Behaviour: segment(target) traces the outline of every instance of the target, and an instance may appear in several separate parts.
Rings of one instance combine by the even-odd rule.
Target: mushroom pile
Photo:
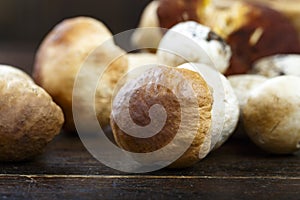
[[[157,54],[160,61],[171,66],[175,66],[184,62],[199,62],[213,66],[227,77],[231,84],[239,101],[240,113],[240,121],[244,130],[257,145],[270,152],[282,154],[287,153],[292,153],[299,150],[300,135],[299,126],[296,118],[283,108],[288,104],[292,108],[297,105],[297,80],[300,73],[300,45],[299,12],[294,9],[299,7],[299,3],[295,2],[265,1],[258,2],[240,1],[206,1],[198,0],[194,1],[176,0],[154,0],[145,9],[138,27],[158,27],[162,30],[154,35],[150,32],[145,32],[138,28],[133,35],[132,41],[135,46],[143,46],[147,38],[152,38],[158,46]],[[207,26],[207,30],[203,29],[202,33],[196,31],[200,26]],[[213,33],[212,37],[203,37],[203,32]],[[219,41],[214,44],[209,42],[212,38]],[[275,89],[277,95],[272,94],[270,87]],[[206,39],[206,44],[202,39],[199,43],[198,38]],[[182,60],[181,54],[188,60]],[[273,114],[266,115],[266,110]],[[284,123],[285,119],[292,123]],[[289,93],[292,87],[295,91]],[[179,35],[175,32],[180,32],[183,36]],[[279,112],[271,112],[273,109]],[[204,51],[207,56],[203,56]]]

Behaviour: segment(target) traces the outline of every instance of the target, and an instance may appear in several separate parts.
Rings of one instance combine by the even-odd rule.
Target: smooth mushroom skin
[[[21,161],[30,159],[42,153],[48,143],[60,132],[64,119],[62,111],[53,101],[51,97],[41,88],[36,85],[30,77],[21,70],[8,66],[0,65],[0,105],[1,109],[0,114],[0,161],[11,162]]]
[[[250,71],[255,74],[259,74],[268,77],[274,77],[284,75],[291,75],[300,76],[300,54],[278,54],[280,55],[275,55],[267,57],[262,58],[255,62],[253,67],[254,68]]]
[[[185,143],[187,137],[191,137],[191,131],[196,128],[197,131],[191,145],[181,157],[168,167],[179,168],[191,166],[201,159],[199,157],[199,152],[204,144],[210,128],[211,122],[211,108],[213,100],[207,84],[199,74],[189,70],[184,69],[180,69],[169,67],[157,66],[148,70],[139,77],[134,83],[145,85],[136,90],[130,98],[129,107],[127,108],[123,97],[128,96],[133,88],[125,84],[120,91],[124,96],[114,99],[112,113],[124,124],[131,124],[126,122],[129,120],[126,116],[122,115],[122,110],[129,109],[132,120],[139,126],[144,126],[150,123],[149,113],[148,112],[151,106],[155,104],[163,105],[164,109],[166,110],[167,116],[166,122],[160,132],[153,136],[148,138],[136,138],[123,131],[118,126],[113,115],[111,118],[111,125],[115,139],[118,145],[128,151],[139,153],[143,153],[152,152],[161,148],[167,145],[173,145],[170,149],[177,149],[182,147],[170,143],[174,138],[180,126],[186,134],[180,135],[180,143]],[[198,104],[194,109],[190,108],[192,104],[190,99],[195,97],[186,96],[186,91],[183,90],[187,83],[192,86],[196,96]],[[188,113],[189,119],[189,123],[181,123],[181,111],[185,111],[185,107],[198,112],[198,114]],[[177,73],[180,73],[184,78],[185,83],[173,85]],[[167,88],[158,84],[161,81],[166,82],[174,86]],[[180,105],[177,95],[186,100],[187,105]],[[190,126],[190,124],[200,120],[199,128]],[[158,160],[168,160],[170,156],[166,155]],[[200,118],[195,119],[194,116],[200,116]],[[172,90],[176,93],[175,95]]]
[[[246,104],[243,109],[243,122],[247,133],[254,143],[266,151],[276,154],[288,154],[296,152],[300,149],[300,128],[299,124],[300,112],[300,91],[299,87],[300,83],[300,78],[295,76],[282,76],[267,80],[261,85],[256,88],[252,91]]]
[[[227,77],[238,99],[240,109],[242,109],[245,105],[247,102],[249,95],[253,89],[257,87],[267,80],[268,80],[268,78],[264,76],[260,75],[244,74],[240,75],[232,75]]]
[[[149,3],[144,10],[141,16],[140,21],[138,27],[134,32],[131,38],[131,41],[133,45],[137,48],[142,48],[144,51],[146,47],[149,51],[156,51],[156,50],[163,35],[162,30],[160,29],[158,16],[157,15],[157,9],[159,5],[159,1],[158,0],[154,0]]]
[[[33,74],[34,80],[48,92],[53,98],[56,103],[61,106],[65,115],[65,119],[64,130],[71,132],[75,131],[75,125],[73,119],[72,104],[73,90],[74,84],[78,71],[80,70],[88,56],[94,51],[93,58],[89,58],[95,62],[89,64],[95,67],[86,75],[87,83],[90,76],[94,76],[99,68],[105,68],[109,59],[114,55],[119,55],[125,52],[115,45],[111,39],[112,35],[105,25],[95,19],[87,17],[77,17],[75,18],[67,19],[58,24],[46,37],[40,46],[36,55]],[[127,59],[125,55],[110,66],[109,71],[102,79],[102,90],[98,89],[96,93],[97,115],[101,124],[105,125],[109,125],[110,107],[110,99],[115,81],[127,71]],[[77,107],[84,111],[84,105]],[[86,91],[83,89],[81,94],[85,95]],[[105,46],[103,49],[101,45]]]
[[[231,50],[229,45],[227,45],[225,41],[208,27],[192,21],[180,23],[171,28],[164,36],[161,41],[158,48],[157,55],[159,62],[169,66],[175,67],[182,64],[189,62],[200,63],[215,67],[219,72],[224,73],[229,66],[229,62],[231,55]]]

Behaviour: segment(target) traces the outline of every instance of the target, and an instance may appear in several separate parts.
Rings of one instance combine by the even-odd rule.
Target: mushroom
[[[149,3],[144,10],[141,16],[141,18],[138,27],[134,32],[131,38],[132,43],[135,47],[144,49],[145,48],[153,49],[151,50],[153,51],[157,48],[161,39],[163,34],[160,28],[157,13],[157,9],[159,4],[159,0],[154,0]]]
[[[19,69],[10,66],[0,65],[0,105],[1,109],[0,114],[0,161],[8,162],[28,160],[42,153],[48,143],[59,133],[64,121],[62,110],[53,102],[51,97],[41,88],[37,86],[29,76]]]
[[[76,98],[82,98],[74,108],[79,109],[84,116],[87,102],[84,101],[84,97],[89,93],[90,85],[92,80],[99,81],[97,75],[100,70],[104,71],[101,80],[95,94],[95,100],[96,114],[102,126],[108,125],[111,108],[110,100],[113,92],[113,89],[118,79],[126,73],[128,62],[124,51],[117,46],[113,41],[111,33],[104,24],[94,19],[86,17],[78,17],[65,20],[57,25],[47,36],[42,43],[36,55],[33,75],[36,82],[45,89],[62,108],[65,115],[66,121],[63,128],[68,131],[75,131],[75,125],[73,119],[72,107],[74,82],[79,79],[81,87],[80,92],[76,94]],[[78,72],[82,69],[83,66],[87,66],[89,70],[86,70],[84,76],[76,77]]]
[[[195,69],[187,64],[177,68],[157,65],[151,67],[135,78],[123,85],[114,98],[113,103],[111,121],[111,125],[115,140],[120,147],[127,151],[140,154],[149,155],[146,160],[134,157],[137,162],[144,162],[149,165],[158,164],[162,162],[168,163],[169,167],[176,168],[189,167],[205,157],[212,150],[220,146],[228,137],[235,127],[238,117],[238,104],[233,92],[225,78],[214,71],[218,80],[214,80],[206,81],[198,71],[202,71],[203,74],[209,75],[213,69],[211,67],[194,63]],[[213,109],[224,111],[234,111],[234,114],[228,112],[228,115],[233,115],[229,120],[227,116],[217,117]],[[214,106],[215,101],[220,103],[224,102],[224,98],[228,98],[225,104],[225,108]],[[213,98],[219,95],[217,91],[225,93],[225,97],[218,99]],[[218,82],[221,88],[209,88],[216,87]],[[227,104],[233,103],[228,110]],[[224,82],[225,88],[222,87]]]
[[[247,102],[249,95],[253,89],[257,87],[267,80],[268,78],[264,76],[260,75],[244,74],[240,74],[242,75],[234,75],[228,76],[228,79],[238,99],[240,108],[241,109],[244,107]]]
[[[280,76],[268,80],[253,90],[252,91],[246,104],[243,109],[243,120],[246,132],[255,144],[267,151],[276,154],[289,154],[298,151],[300,148],[300,128],[299,124],[300,112],[300,87],[299,89],[300,82],[300,78],[295,76]]]
[[[187,22],[179,23],[173,27],[165,34],[160,43],[158,48],[157,55],[160,63],[162,63],[166,65],[175,67],[181,64],[188,62],[194,62],[206,64],[215,68],[222,73],[226,71],[229,65],[229,61],[231,56],[231,52],[230,48],[222,38],[213,32],[210,28],[197,23],[198,22],[189,21]]]
[[[233,1],[227,6],[218,6],[212,1],[205,1],[199,0],[193,1],[183,0],[161,0],[158,9],[158,13],[160,24],[163,28],[170,28],[178,23],[191,20],[196,21],[212,28],[212,30],[223,38],[230,45],[232,52],[231,64],[225,75],[247,73],[251,68],[253,63],[260,58],[280,53],[300,53],[300,40],[296,29],[290,20],[283,14],[265,5],[257,3],[249,2]],[[287,34],[288,32],[288,37],[282,37]]]
[[[300,54],[282,54],[280,55],[275,55],[267,57],[262,58],[255,62],[251,73],[258,74],[268,77],[273,77],[283,75],[293,75],[300,76]]]

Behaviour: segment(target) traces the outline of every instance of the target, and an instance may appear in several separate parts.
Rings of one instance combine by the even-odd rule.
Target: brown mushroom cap
[[[53,102],[51,97],[41,88],[37,86],[27,74],[17,69],[8,66],[0,65],[0,105],[1,109],[0,116],[0,161],[20,161],[29,159],[41,153],[45,147],[59,132],[64,121],[63,113],[59,107]]]
[[[33,76],[36,82],[45,89],[62,108],[66,117],[66,121],[63,128],[71,132],[75,130],[72,111],[72,102],[73,88],[76,76],[90,53],[95,50],[97,51],[90,55],[95,57],[89,59],[90,63],[94,67],[87,76],[92,76],[97,68],[106,67],[108,60],[114,55],[124,53],[121,49],[113,44],[109,45],[107,49],[95,49],[99,46],[110,39],[112,35],[105,25],[94,19],[86,17],[79,17],[65,20],[56,26],[47,36],[42,43],[38,51],[36,56]],[[104,125],[109,123],[110,107],[110,102],[109,98],[112,92],[111,91],[116,79],[123,74],[127,67],[127,61],[125,57],[121,57],[118,61],[114,62],[112,67],[108,73],[111,73],[111,76],[106,75],[103,79],[105,88],[101,91],[98,90],[96,95],[97,97],[96,102],[100,105],[97,106],[98,116],[100,120]],[[83,96],[86,91],[82,91]]]
[[[225,38],[232,49],[233,54],[231,62],[231,66],[227,71],[226,75],[233,74],[238,74],[247,72],[252,66],[255,61],[263,57],[281,53],[300,53],[300,41],[296,30],[292,23],[282,14],[264,5],[251,3],[241,4],[240,10],[243,6],[247,7],[247,11],[240,16],[236,16],[239,18],[247,18],[246,23],[242,25],[225,37]],[[231,18],[233,22],[239,19]],[[231,13],[235,11],[230,10],[227,12]],[[231,7],[235,9],[239,7]]]
[[[156,66],[148,70],[136,79],[134,83],[143,85],[133,91],[133,87],[126,83],[119,92],[125,96],[132,92],[133,95],[130,96],[129,107],[127,108],[123,97],[116,96],[114,100],[112,112],[115,117],[111,117],[111,124],[115,139],[119,146],[128,151],[139,153],[143,153],[152,152],[162,148],[170,143],[174,138],[180,126],[185,133],[181,137],[182,142],[186,141],[186,137],[190,137],[192,128],[190,124],[199,120],[199,118],[194,119],[195,115],[193,113],[189,113],[188,123],[181,123],[181,111],[186,107],[191,106],[191,96],[186,96],[186,92],[184,88],[187,83],[192,87],[195,93],[198,104],[196,109],[199,113],[200,118],[200,123],[192,143],[183,155],[179,159],[172,163],[170,167],[186,167],[191,165],[200,160],[199,156],[199,152],[204,144],[205,140],[209,133],[211,122],[211,109],[213,100],[208,86],[202,77],[197,73],[190,70]],[[149,108],[156,104],[162,105],[166,111],[167,115],[166,122],[161,130],[154,136],[146,138],[137,138],[130,135],[123,131],[118,125],[115,120],[116,117],[124,124],[130,124],[127,120],[131,120],[139,126],[145,126],[151,122],[149,115]],[[172,84],[176,78],[176,73],[180,73],[184,78],[185,84],[182,79],[182,84]],[[160,85],[160,80],[171,84],[173,88],[168,88]],[[129,109],[131,119],[129,119],[122,113],[123,109]],[[176,95],[180,95],[188,103],[181,105]],[[160,159],[168,160],[167,155]],[[175,149],[180,147],[175,145],[171,148]],[[172,91],[175,91],[175,95]]]

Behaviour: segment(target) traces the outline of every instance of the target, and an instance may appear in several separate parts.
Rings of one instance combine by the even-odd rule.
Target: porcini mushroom
[[[298,151],[300,148],[300,128],[299,124],[300,112],[300,87],[299,89],[300,82],[300,78],[295,76],[280,76],[268,80],[256,88],[252,91],[246,104],[243,109],[243,120],[246,132],[252,140],[253,142],[266,151],[277,154],[289,154]]]
[[[117,143],[120,147],[128,151],[136,153],[152,153],[161,152],[161,154],[150,158],[149,163],[153,163],[165,161],[170,161],[169,167],[178,168],[190,166],[202,159],[212,150],[220,146],[229,136],[233,131],[237,123],[239,110],[237,100],[232,89],[226,79],[218,73],[215,73],[218,80],[206,81],[203,75],[198,72],[198,70],[186,64],[176,68],[156,65],[147,70],[135,79],[122,86],[113,100],[111,123],[114,136]],[[212,110],[219,108],[214,106],[214,101],[224,102],[224,99],[228,100],[222,108],[228,115],[222,117],[218,117]],[[217,91],[224,91],[223,98],[213,100],[217,95]],[[221,88],[213,88],[218,84],[210,84],[219,81]],[[210,66],[206,66],[206,68],[213,70]],[[153,108],[161,105],[162,108]]]
[[[127,71],[128,64],[126,56],[119,56],[126,53],[114,44],[111,33],[104,24],[94,19],[86,17],[79,17],[65,20],[56,26],[47,36],[42,43],[38,51],[36,56],[33,76],[36,82],[45,89],[62,108],[64,112],[66,120],[63,128],[68,131],[75,131],[75,127],[73,119],[72,103],[74,83],[78,72],[84,64],[88,64],[90,69],[81,79],[81,84],[82,88],[76,96],[85,96],[87,92],[89,81],[96,79],[96,72],[107,68],[108,72],[104,73],[95,95],[96,113],[100,122],[103,126],[108,125],[111,108],[110,100],[114,86],[119,78]],[[80,105],[76,105],[76,109],[80,109],[84,115],[85,103],[92,103],[90,102],[78,101]],[[118,61],[113,59],[118,57]],[[115,61],[112,63],[108,62]]]
[[[0,161],[21,161],[30,159],[40,154],[45,148],[48,143],[59,133],[64,121],[62,110],[53,102],[51,97],[43,89],[36,85],[30,77],[22,71],[16,68],[4,65],[0,65],[0,108]]]

